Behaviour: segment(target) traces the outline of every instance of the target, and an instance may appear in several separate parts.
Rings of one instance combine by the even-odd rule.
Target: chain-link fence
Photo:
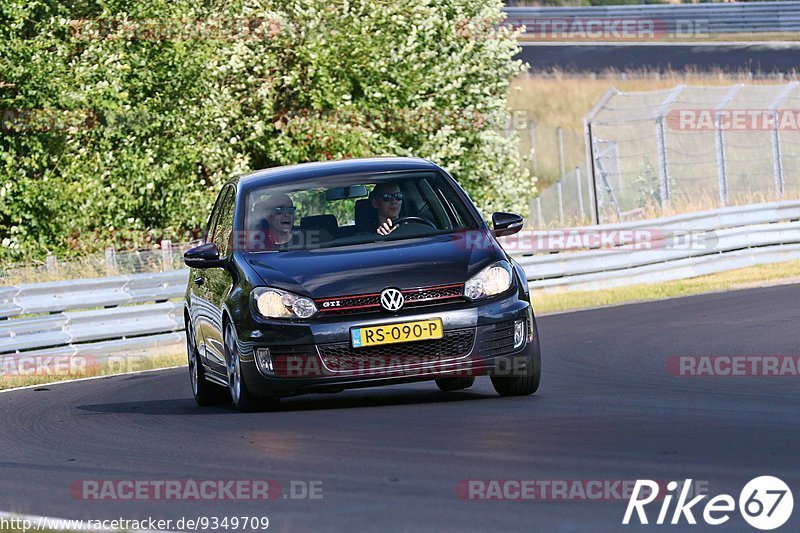
[[[800,83],[792,82],[784,85],[758,86],[689,87],[681,85],[669,90],[628,93],[610,89],[586,118],[587,162],[591,163],[596,193],[596,208],[600,222],[609,222],[790,198],[800,198]]]
[[[0,286],[14,285],[85,278],[91,278],[130,274],[159,272],[185,268],[183,261],[183,253],[200,241],[178,244],[174,244],[168,240],[163,240],[156,248],[128,251],[118,251],[113,248],[107,248],[104,253],[88,255],[83,257],[60,260],[56,255],[48,255],[44,262],[36,263],[15,264],[0,270]]]

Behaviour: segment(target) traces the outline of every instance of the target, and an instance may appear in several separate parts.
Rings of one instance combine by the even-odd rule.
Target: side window
[[[222,201],[227,191],[227,188],[223,188],[218,195],[208,221],[204,236],[204,242],[206,243],[213,242],[213,238]]]
[[[231,247],[231,242],[235,204],[235,195],[232,187],[227,187],[225,195],[219,207],[219,218],[215,226],[213,241],[216,245],[219,251],[221,258],[227,256]]]

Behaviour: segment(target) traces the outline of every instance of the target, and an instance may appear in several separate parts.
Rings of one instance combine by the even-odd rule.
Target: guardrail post
[[[115,274],[118,270],[118,266],[116,254],[116,251],[114,247],[107,247],[105,250],[105,264],[106,270],[109,275]]]
[[[161,247],[162,271],[173,270],[173,257],[171,240],[161,240]]]

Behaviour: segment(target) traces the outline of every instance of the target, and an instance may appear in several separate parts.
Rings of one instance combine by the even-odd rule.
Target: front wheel
[[[219,405],[227,404],[231,402],[231,398],[228,390],[209,381],[205,377],[205,370],[199,356],[197,349],[194,344],[194,336],[191,322],[187,322],[186,327],[186,340],[190,381],[194,398],[197,404],[202,406]]]
[[[229,323],[226,327],[224,341],[229,390],[233,404],[244,412],[249,412],[267,410],[276,410],[279,406],[279,398],[260,398],[253,395],[248,388],[244,377],[236,333],[233,325]]]
[[[538,329],[534,319],[533,324],[534,338],[527,352],[526,366],[525,370],[521,375],[505,376],[492,376],[491,379],[493,386],[498,394],[502,396],[523,396],[533,394],[539,387],[541,376],[541,359]],[[514,372],[514,366],[512,366],[512,372]],[[521,356],[516,356],[513,360]]]

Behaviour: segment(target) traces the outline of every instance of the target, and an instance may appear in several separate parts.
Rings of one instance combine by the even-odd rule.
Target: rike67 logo
[[[650,524],[645,507],[658,499],[661,504],[655,524],[663,525],[668,523],[674,525],[682,523],[698,524],[694,513],[700,513],[702,507],[702,519],[709,525],[721,525],[728,521],[737,507],[737,503],[732,495],[722,494],[709,499],[704,506],[699,505],[708,495],[702,494],[689,499],[692,484],[690,479],[682,484],[679,496],[676,490],[679,486],[675,480],[667,484],[665,494],[659,494],[659,483],[651,480],[637,480],[632,493],[623,519],[622,524],[630,524],[634,514],[640,524]],[[753,527],[762,530],[773,530],[785,524],[791,516],[793,508],[793,495],[787,484],[780,479],[772,476],[760,476],[749,481],[742,490],[738,497],[738,509],[745,521]],[[675,495],[677,500],[670,517],[671,505]]]

